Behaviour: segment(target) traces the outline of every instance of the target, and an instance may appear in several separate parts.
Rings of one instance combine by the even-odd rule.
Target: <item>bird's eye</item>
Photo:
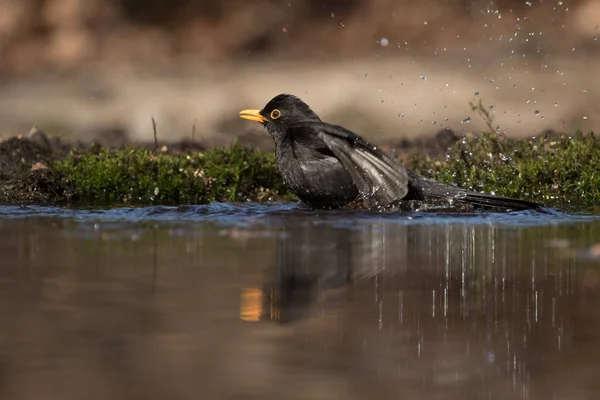
[[[275,109],[271,111],[270,116],[273,120],[277,119],[281,116],[281,112],[277,109]]]

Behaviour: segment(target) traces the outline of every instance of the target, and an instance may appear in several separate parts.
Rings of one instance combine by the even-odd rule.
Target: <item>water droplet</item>
[[[467,124],[470,123],[471,119],[471,117],[468,117],[464,119],[460,122],[463,124]]]
[[[386,47],[389,43],[388,39],[384,37],[382,38],[381,38],[379,42],[382,47]]]
[[[481,94],[479,92],[475,92],[474,94],[475,96],[479,96]]]
[[[399,113],[397,116],[399,117],[397,118],[404,118],[404,114]]]
[[[419,75],[419,76],[421,80],[425,81],[428,79],[422,74]]]
[[[436,121],[432,121],[432,125],[435,126],[436,125]]]
[[[534,114],[535,112],[535,115],[539,115],[540,113],[540,111],[539,110],[535,110]]]

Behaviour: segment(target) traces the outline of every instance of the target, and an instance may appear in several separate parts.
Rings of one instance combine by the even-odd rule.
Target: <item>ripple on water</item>
[[[468,213],[446,212],[380,212],[369,210],[310,210],[297,203],[248,203],[214,203],[206,205],[158,206],[140,207],[86,208],[66,208],[47,206],[0,206],[0,219],[46,218],[53,219],[64,219],[85,222],[95,222],[104,224],[158,222],[174,224],[188,224],[192,222],[207,222],[225,226],[275,226],[291,222],[300,223],[322,224],[357,229],[372,223],[419,224],[441,224],[468,223],[473,225],[484,224],[492,224],[510,227],[537,226],[576,223],[597,220],[600,216],[585,213],[571,214],[547,208],[544,213],[529,211],[506,213],[492,213],[476,212]]]

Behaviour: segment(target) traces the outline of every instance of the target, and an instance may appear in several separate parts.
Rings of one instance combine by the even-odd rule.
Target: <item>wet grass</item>
[[[0,201],[6,203],[37,202],[100,204],[203,204],[216,201],[239,202],[245,201],[288,200],[295,201],[296,197],[286,189],[276,168],[274,155],[233,143],[229,146],[200,152],[192,151],[166,153],[140,147],[120,149],[107,149],[96,146],[83,150],[73,150],[53,156],[35,147],[35,143],[22,139],[22,143],[15,140],[3,154],[16,156],[6,159],[0,175]],[[556,135],[520,140],[510,140],[497,133],[486,133],[473,137],[466,137],[454,144],[443,157],[426,157],[417,152],[405,158],[411,168],[428,177],[467,189],[535,201],[547,206],[572,207],[594,206],[600,204],[600,146],[595,134],[578,132],[572,135]],[[41,161],[43,168],[30,168]],[[15,148],[28,150],[15,154]]]
[[[578,132],[572,135],[555,135],[523,140],[509,140],[494,133],[486,133],[476,137],[462,139],[450,148],[444,159],[437,159],[413,157],[412,164],[416,171],[439,181],[472,190],[536,201],[543,204],[556,206],[575,205],[591,205],[600,203],[600,148],[597,138],[593,133],[585,134]]]
[[[150,204],[208,203],[215,201],[234,201],[295,200],[294,195],[287,191],[276,169],[274,155],[235,144],[202,152],[175,154],[156,154],[149,149],[131,148],[120,150],[97,149],[70,153],[65,159],[56,162],[55,167],[70,187],[73,198],[85,202],[116,202]],[[444,158],[411,157],[411,165],[417,172],[440,181],[467,189],[536,201],[548,205],[587,205],[600,203],[600,147],[595,135],[578,132],[572,136],[542,137],[524,140],[510,140],[494,133],[486,133],[476,137],[462,139],[452,147]]]
[[[417,172],[434,179],[470,190],[534,201],[548,206],[569,207],[587,207],[600,204],[600,147],[594,132],[585,134],[579,131],[571,135],[543,134],[536,138],[516,140],[507,139],[501,132],[500,127],[494,123],[494,115],[479,98],[478,103],[469,103],[471,110],[477,113],[486,124],[488,131],[478,136],[465,137],[455,143],[447,152],[444,159],[437,159],[412,157],[413,166]]]
[[[147,204],[202,204],[217,201],[226,202],[280,200],[294,200],[293,196],[285,189],[276,169],[274,155],[258,151],[234,143],[229,147],[217,148],[204,152],[188,152],[177,154],[165,154],[141,148],[128,148],[120,150],[112,150],[97,148],[86,151],[73,151],[63,160],[56,161],[54,167],[64,178],[64,183],[71,188],[71,195],[74,200],[84,202]]]

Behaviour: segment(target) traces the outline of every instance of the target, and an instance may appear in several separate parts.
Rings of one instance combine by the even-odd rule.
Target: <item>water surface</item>
[[[398,399],[600,399],[600,257],[600,219],[587,215],[523,213],[500,214],[382,213],[359,211],[313,212],[295,205],[217,204],[198,206],[74,210],[45,207],[0,207],[0,311],[4,317],[0,335],[0,399],[200,399]]]

